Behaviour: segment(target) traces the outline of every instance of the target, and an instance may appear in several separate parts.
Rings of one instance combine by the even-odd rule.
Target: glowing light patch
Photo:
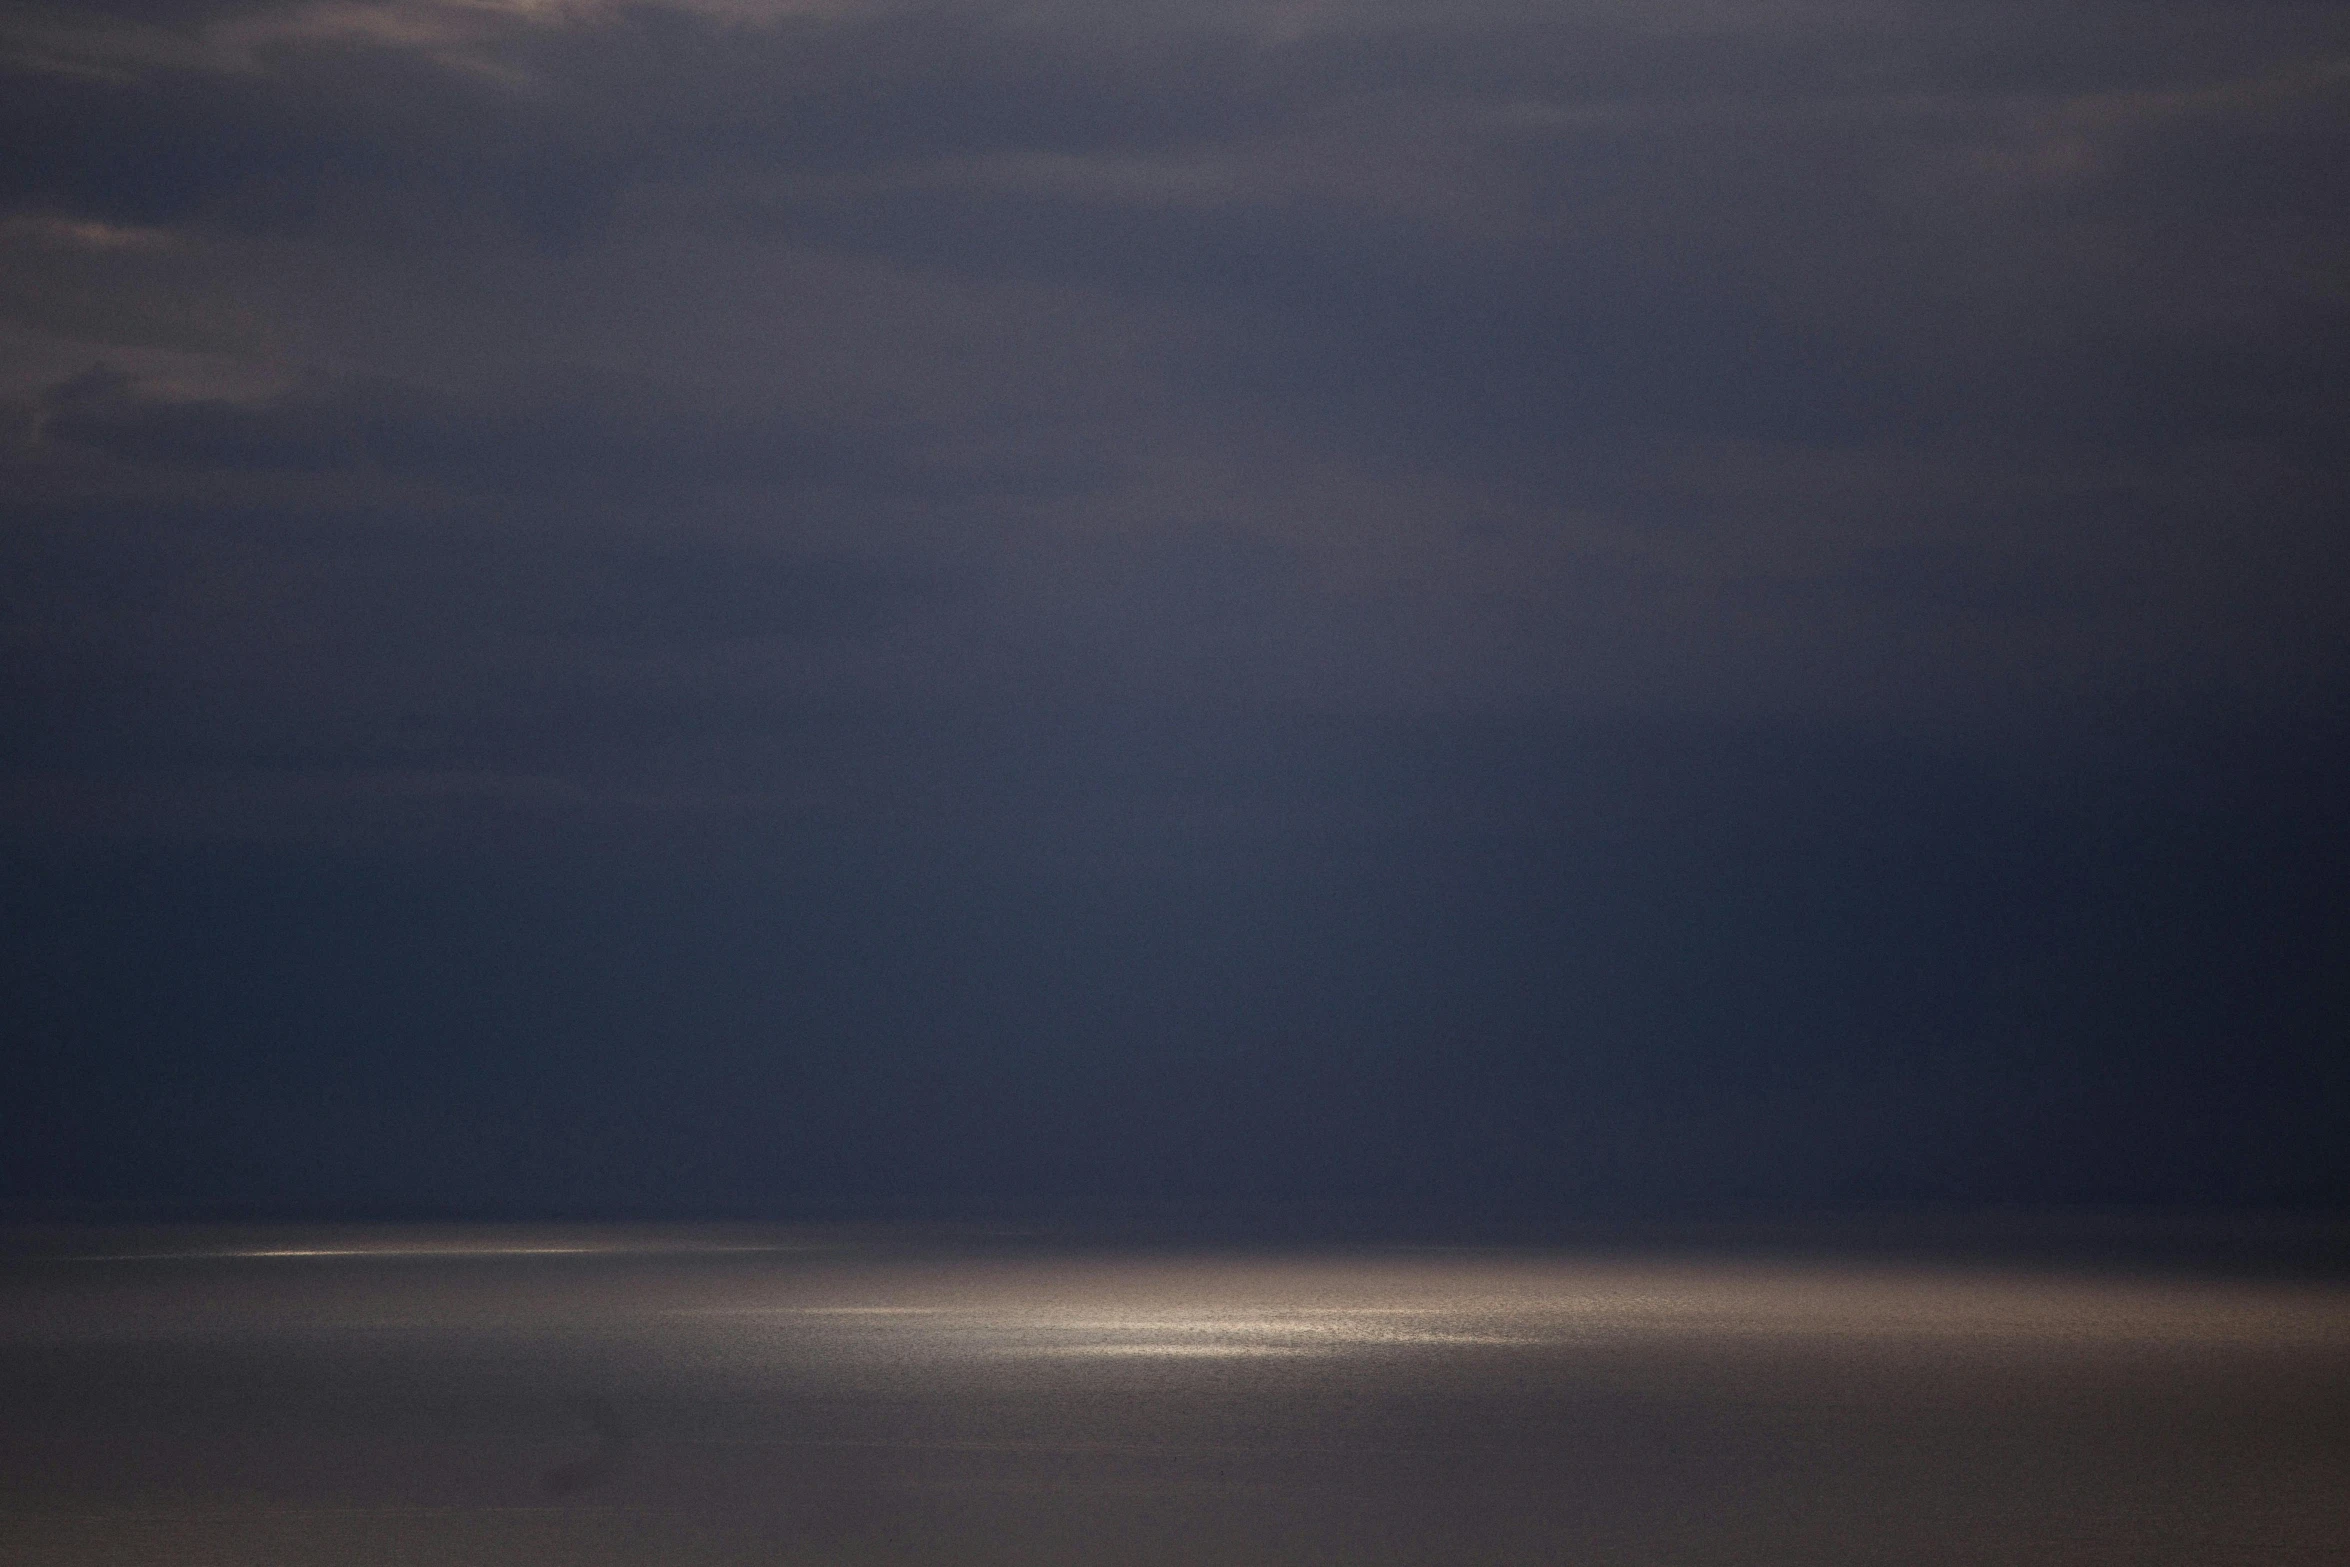
[[[1226,1343],[1118,1342],[1083,1345],[1013,1346],[996,1350],[997,1355],[1048,1358],[1143,1357],[1187,1358],[1231,1358],[1308,1356],[1332,1353],[1334,1348],[1288,1345]]]

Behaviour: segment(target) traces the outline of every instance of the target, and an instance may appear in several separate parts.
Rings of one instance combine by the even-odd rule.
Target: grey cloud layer
[[[107,766],[167,768],[222,754],[368,775],[400,734],[436,764],[702,796],[870,788],[878,763],[808,715],[871,703],[916,730],[938,711],[1066,712],[1089,757],[1124,709],[1210,715],[1644,712],[1883,719],[1930,728],[1958,713],[2164,708],[2290,712],[2344,686],[2330,610],[2350,576],[2338,527],[2350,261],[2350,26],[2321,6],[1325,8],[1292,16],[965,7],[448,6],[11,9],[0,139],[27,150],[0,181],[16,706]]]
[[[824,1195],[1347,1196],[1417,1202],[2342,1200],[2350,681],[2343,648],[2350,18],[2336,5],[1678,3],[931,4],[454,0],[0,5],[0,996],[7,997],[0,1186],[62,1195],[788,1212]]]

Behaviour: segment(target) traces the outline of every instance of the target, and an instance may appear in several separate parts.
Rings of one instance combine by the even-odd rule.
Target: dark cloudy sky
[[[481,1212],[782,1212],[881,1202],[1326,1199],[1582,1212],[1858,1202],[2350,1203],[2350,678],[2341,607],[2350,600],[2350,12],[2297,3],[1573,3],[402,0],[0,6],[0,867],[6,870],[1,1175],[14,1199]]]

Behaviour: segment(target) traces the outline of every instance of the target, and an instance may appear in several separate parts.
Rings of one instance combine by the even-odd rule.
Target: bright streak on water
[[[403,1227],[353,1244],[286,1244],[250,1245],[219,1241],[210,1244],[66,1253],[55,1260],[82,1262],[143,1262],[252,1259],[386,1259],[558,1256],[665,1256],[802,1251],[821,1243],[806,1241],[729,1241],[640,1233],[603,1237],[590,1241],[536,1241],[512,1238],[504,1227],[485,1227],[481,1232],[427,1239],[412,1237]]]
[[[146,1260],[158,1256],[181,1260],[204,1258],[241,1259],[287,1258],[369,1258],[495,1256],[578,1255],[613,1254],[613,1248],[524,1246],[506,1247],[476,1247],[252,1248],[153,1254],[128,1253],[100,1254],[82,1257],[75,1260]]]

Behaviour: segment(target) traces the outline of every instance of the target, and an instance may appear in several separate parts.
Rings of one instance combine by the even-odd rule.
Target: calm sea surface
[[[2123,1564],[2337,1564],[2350,1560],[2350,1289],[2337,1282],[1969,1264],[1490,1249],[1154,1249],[863,1232],[313,1229],[52,1237],[0,1259],[0,1561],[40,1564],[1023,1564]]]

